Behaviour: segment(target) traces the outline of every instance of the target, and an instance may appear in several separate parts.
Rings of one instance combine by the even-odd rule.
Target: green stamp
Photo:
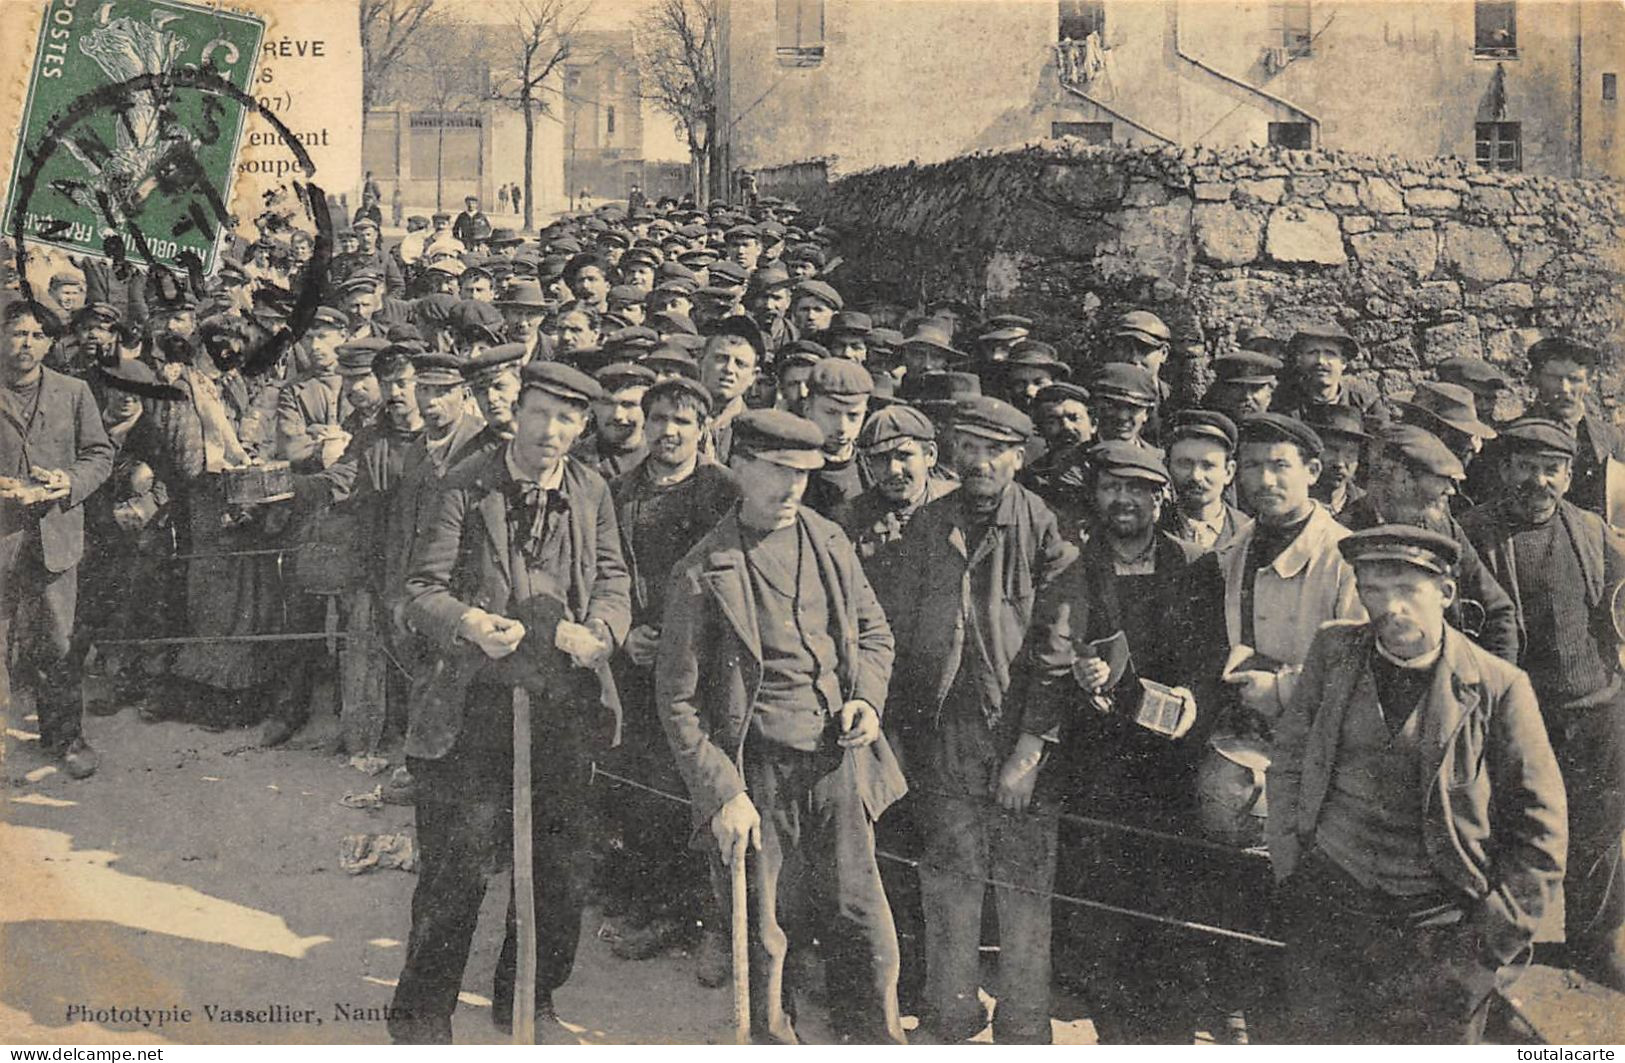
[[[213,270],[219,232],[226,222],[239,142],[253,101],[249,94],[266,26],[260,18],[169,0],[49,0],[43,17],[6,198],[5,231],[30,242],[54,246],[76,254],[136,261],[178,269]]]

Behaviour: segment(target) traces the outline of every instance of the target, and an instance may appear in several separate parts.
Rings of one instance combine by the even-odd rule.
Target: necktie
[[[543,490],[537,483],[516,484],[518,508],[516,522],[521,552],[528,562],[538,565],[542,560],[549,519],[567,508],[564,496],[556,489]]]

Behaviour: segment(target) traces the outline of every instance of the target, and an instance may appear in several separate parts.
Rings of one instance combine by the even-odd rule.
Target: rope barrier
[[[1076,906],[1271,948],[1284,948],[1284,943],[1278,940],[1251,933],[1139,910],[996,879],[984,878],[980,880],[986,885],[1059,901]],[[693,806],[690,800],[601,768],[595,763],[592,767],[592,780],[602,777],[613,783],[646,793],[686,807]],[[877,856],[890,862],[918,868],[920,860],[877,849]],[[1058,813],[1060,817],[1081,820],[1093,825],[1136,831],[1127,825]],[[1187,842],[1192,840],[1172,835],[1160,835],[1168,840]],[[964,799],[963,795],[942,795]]]

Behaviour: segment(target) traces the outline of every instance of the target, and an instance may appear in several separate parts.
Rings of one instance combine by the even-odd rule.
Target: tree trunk
[[[437,129],[436,187],[436,210],[439,211],[443,209],[442,201],[443,197],[443,152],[444,130],[444,116],[443,113],[440,117],[440,123]]]
[[[523,232],[529,233],[534,231],[534,220],[535,200],[533,176],[534,164],[533,154],[535,117],[531,105],[531,91],[527,80],[519,95],[524,121],[524,143]]]
[[[690,193],[697,207],[704,202],[703,194],[706,186],[706,170],[707,156],[705,150],[701,148],[693,136],[687,136],[689,155],[689,175]]]

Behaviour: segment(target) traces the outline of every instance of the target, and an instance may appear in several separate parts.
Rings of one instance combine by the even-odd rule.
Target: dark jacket
[[[749,586],[736,508],[696,545],[674,571],[668,591],[656,671],[656,708],[691,798],[695,828],[703,829],[726,802],[745,790],[742,753],[763,671],[755,600]],[[884,713],[893,660],[894,638],[849,541],[835,524],[803,508],[798,517],[810,541],[829,604],[831,631],[838,655],[838,678],[844,698],[866,701]],[[855,773],[857,789],[871,818],[876,820],[907,788],[884,737],[871,746],[847,752],[846,765]]]
[[[632,613],[635,622],[659,626],[664,600],[663,592],[672,575],[671,571],[652,571],[638,560],[633,539],[634,513],[628,512],[638,501],[647,476],[646,459],[609,482],[620,530],[623,555],[631,579]],[[684,554],[704,535],[713,529],[737,502],[739,493],[736,480],[730,470],[702,456],[693,471],[687,506],[669,532],[677,541]]]
[[[1597,515],[1561,499],[1554,519],[1561,521],[1578,555],[1582,572],[1584,600],[1592,615],[1592,626],[1605,660],[1614,658],[1620,642],[1611,621],[1608,597],[1625,577],[1625,543]],[[1521,525],[1511,513],[1505,498],[1474,509],[1462,517],[1460,525],[1489,570],[1512,599],[1519,647],[1527,647],[1526,612],[1521,600],[1516,560],[1510,541]]]
[[[1517,610],[1510,596],[1487,567],[1462,524],[1452,516],[1447,518],[1448,526],[1434,529],[1455,538],[1461,550],[1457,571],[1457,600],[1447,610],[1447,620],[1459,630],[1464,630],[1464,602],[1473,602],[1482,607],[1483,619],[1477,633],[1470,633],[1475,642],[1504,660],[1515,664],[1519,661],[1520,643],[1520,627]],[[1352,531],[1368,529],[1385,523],[1367,497],[1346,508],[1340,522]]]
[[[115,449],[109,441],[90,387],[83,381],[42,366],[37,407],[26,425],[13,415],[9,405],[0,403],[0,475],[28,481],[30,465],[66,471],[70,484],[68,497],[42,506],[26,507],[14,501],[0,501],[0,551],[9,556],[37,526],[46,570],[55,574],[73,569],[84,553],[84,503],[103,483],[111,472]]]
[[[453,469],[441,484],[433,517],[420,529],[406,579],[405,617],[410,627],[429,639],[438,648],[438,660],[412,689],[406,751],[409,755],[431,759],[444,756],[451,748],[462,726],[465,695],[484,654],[457,638],[461,617],[472,607],[507,616],[514,595],[505,486],[509,480],[504,449],[483,452]],[[603,620],[617,645],[625,638],[630,623],[629,582],[620,551],[619,535],[608,487],[597,474],[566,457],[561,491],[568,504],[571,567],[565,597],[570,617],[576,621]],[[619,703],[606,664],[598,668],[601,703],[619,728]]]
[[[1480,902],[1472,917],[1482,951],[1506,963],[1530,942],[1563,878],[1567,845],[1567,809],[1564,787],[1528,677],[1447,627],[1432,685],[1421,706],[1421,778],[1426,780],[1422,828],[1429,863],[1440,876]],[[1376,698],[1369,665],[1375,637],[1369,623],[1333,622],[1317,634],[1289,707],[1277,723],[1267,781],[1270,812],[1265,825],[1277,879],[1285,880],[1311,848],[1337,757],[1344,715],[1355,698]]]
[[[999,501],[990,528],[972,554],[963,507],[964,489],[927,504],[910,522],[899,554],[898,615],[893,619],[899,649],[894,701],[901,728],[934,722],[967,653],[980,652],[985,702],[998,715],[1010,688],[1012,667],[1027,635],[1037,597],[1076,559],[1078,549],[1063,538],[1054,514],[1039,497],[1017,484],[1010,484]],[[972,570],[984,567],[992,572],[991,597],[976,600]],[[965,618],[967,608],[976,610],[985,640],[972,640]]]

